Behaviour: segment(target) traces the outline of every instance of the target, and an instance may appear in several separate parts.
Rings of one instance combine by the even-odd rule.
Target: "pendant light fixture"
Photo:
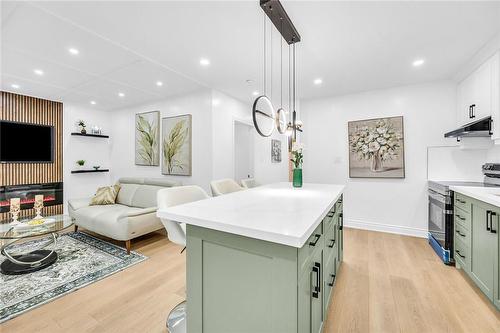
[[[289,57],[288,108],[291,113],[291,119],[287,120],[289,113],[283,108],[283,41],[280,39],[280,106],[275,113],[271,99],[267,96],[267,72],[266,23],[267,19],[264,15],[264,69],[263,76],[264,94],[256,98],[253,104],[253,110],[252,114],[254,125],[258,133],[262,136],[267,137],[271,136],[276,127],[280,134],[286,134],[288,137],[288,147],[290,152],[293,144],[297,138],[297,132],[302,132],[302,122],[297,119],[296,104],[296,59],[295,44],[301,40],[298,32],[283,7],[279,0],[260,0],[260,6],[279,32],[289,46]],[[271,31],[271,86],[272,84],[272,33]],[[291,74],[293,67],[293,78]],[[272,99],[272,86],[271,88],[271,97]],[[293,57],[293,66],[292,63],[292,55]]]

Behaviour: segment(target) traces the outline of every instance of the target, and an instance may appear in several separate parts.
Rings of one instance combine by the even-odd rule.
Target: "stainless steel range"
[[[486,163],[482,168],[484,176],[484,182],[465,182],[443,181],[428,181],[428,238],[430,244],[443,261],[444,263],[454,265],[453,250],[454,220],[453,211],[454,193],[448,188],[451,186],[491,187],[500,186],[500,164]]]

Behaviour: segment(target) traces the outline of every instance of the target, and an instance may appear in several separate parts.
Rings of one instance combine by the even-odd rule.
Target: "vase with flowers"
[[[290,160],[293,164],[294,167],[293,172],[293,187],[302,187],[303,182],[302,179],[302,174],[303,152],[303,148],[304,148],[303,144],[299,143],[295,143],[292,145],[292,149],[291,153],[292,157]]]

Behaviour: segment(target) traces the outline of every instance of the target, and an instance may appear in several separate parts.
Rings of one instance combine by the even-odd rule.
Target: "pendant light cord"
[[[266,95],[267,90],[266,77],[267,72],[266,67],[266,42],[266,15],[264,12],[263,19],[263,27],[264,35],[263,42],[264,40],[263,55],[263,88],[264,90],[263,95]]]
[[[297,110],[296,109],[296,55],[295,42],[293,45],[293,111]]]

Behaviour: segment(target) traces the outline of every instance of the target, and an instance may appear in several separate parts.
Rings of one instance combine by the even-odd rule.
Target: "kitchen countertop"
[[[157,215],[158,217],[220,231],[291,246],[301,248],[344,191],[345,185],[317,184],[305,183],[302,188],[293,188],[291,183],[275,183],[263,186],[168,208],[158,210]]]
[[[450,190],[451,190],[476,199],[490,204],[495,206],[500,207],[500,187],[482,187],[460,186],[450,186]]]

